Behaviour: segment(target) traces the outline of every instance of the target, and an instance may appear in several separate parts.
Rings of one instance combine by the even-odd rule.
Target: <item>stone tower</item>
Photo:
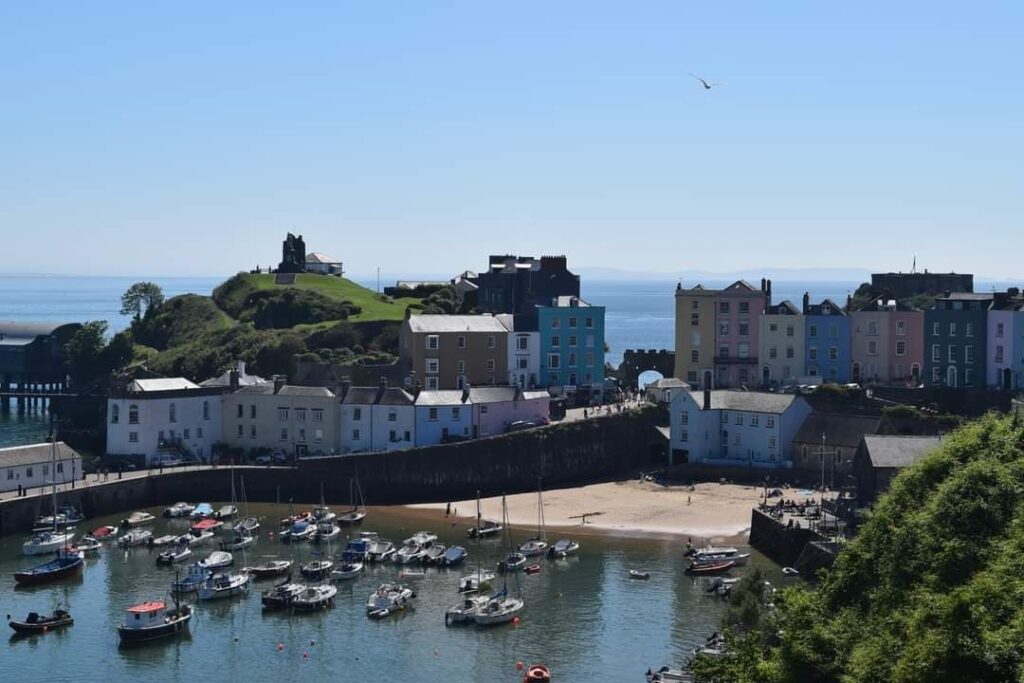
[[[305,271],[306,265],[306,257],[305,244],[301,235],[298,236],[288,233],[282,245],[282,259],[278,267],[278,271],[284,273],[300,273]]]

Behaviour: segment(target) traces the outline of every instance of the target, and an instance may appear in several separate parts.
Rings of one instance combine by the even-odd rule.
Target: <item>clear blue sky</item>
[[[573,266],[725,271],[762,266],[908,268],[915,253],[919,267],[966,270],[993,277],[1024,276],[1024,2],[836,2],[774,3],[302,3],[61,3],[4,3],[0,18],[0,271],[117,274],[217,274],[275,261],[286,230],[304,233],[309,247],[342,257],[350,272],[452,272],[483,267],[488,252],[567,253]],[[707,93],[687,73],[726,83]]]

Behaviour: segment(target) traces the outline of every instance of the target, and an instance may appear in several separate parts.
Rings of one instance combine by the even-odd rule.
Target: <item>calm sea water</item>
[[[499,540],[469,544],[462,528],[452,528],[439,516],[435,524],[372,510],[363,527],[399,542],[420,528],[434,529],[443,543],[465,545],[471,553],[463,570],[428,569],[426,577],[414,580],[418,595],[415,610],[381,621],[369,621],[364,605],[378,583],[397,579],[398,567],[388,564],[377,566],[355,581],[340,583],[336,605],[330,611],[305,616],[262,611],[257,589],[248,596],[215,603],[199,603],[190,638],[125,651],[118,649],[116,631],[124,608],[141,600],[165,598],[174,572],[155,565],[155,554],[147,549],[122,550],[106,548],[88,562],[82,579],[37,588],[15,589],[11,573],[34,562],[20,554],[21,537],[0,538],[0,593],[4,612],[23,617],[30,611],[46,612],[61,604],[69,606],[76,623],[69,630],[0,644],[5,681],[31,681],[45,669],[48,680],[72,680],[87,672],[90,678],[111,683],[135,683],[140,680],[204,681],[214,676],[243,681],[301,680],[382,681],[518,681],[514,662],[543,662],[553,669],[556,681],[641,680],[646,667],[681,662],[719,623],[725,604],[706,592],[710,579],[686,577],[680,542],[586,537],[579,557],[554,562],[545,559],[540,574],[511,578],[509,592],[520,590],[527,603],[519,626],[445,628],[444,610],[460,601],[455,588],[462,571],[472,571],[478,558],[491,567],[502,551]],[[261,538],[245,559],[251,562],[274,556],[289,557],[292,550],[266,535],[287,510],[284,506],[261,505],[251,511],[265,518]],[[186,523],[159,519],[153,528],[155,535],[184,531]],[[649,582],[630,580],[626,572],[636,566],[652,572]],[[109,518],[88,521],[86,529],[117,521]],[[300,557],[309,560],[311,547],[297,544]],[[757,555],[755,564],[777,571],[768,561]],[[212,548],[193,555],[201,560]]]

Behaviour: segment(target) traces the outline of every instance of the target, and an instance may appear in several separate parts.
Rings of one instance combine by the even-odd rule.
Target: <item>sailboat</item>
[[[340,535],[341,531],[340,527],[336,524],[337,515],[329,509],[325,502],[323,482],[321,482],[320,491],[321,495],[320,506],[314,509],[313,515],[316,520],[316,530],[311,538],[311,542],[318,545],[322,544],[326,544]]]
[[[473,613],[472,618],[477,625],[496,625],[510,622],[517,618],[526,603],[520,596],[510,596],[508,591],[507,577],[502,590],[493,596]],[[503,495],[502,501],[503,513],[503,521],[506,529],[509,529],[506,499]],[[509,556],[514,554],[510,530],[508,534]],[[516,592],[519,593],[519,577],[515,575]],[[525,563],[525,556],[522,561]]]
[[[483,571],[478,558],[476,573],[464,577],[460,580],[459,593],[467,594],[462,603],[449,608],[445,614],[445,625],[471,622],[477,612],[486,606],[490,599],[486,594],[473,595],[469,594],[478,592],[483,584]],[[477,527],[479,527],[481,518],[479,490],[477,496]],[[477,555],[479,559],[479,544],[480,536],[475,536]],[[472,590],[463,590],[464,585],[468,588],[472,585]],[[492,571],[489,581],[493,579]]]
[[[241,504],[243,508],[243,518],[237,521],[234,525],[235,530],[240,530],[246,532],[251,536],[255,537],[260,528],[260,523],[257,517],[250,515],[249,511],[244,482],[244,476],[240,476],[241,500]]]
[[[51,443],[51,460],[50,471],[54,473],[52,481],[52,528],[33,535],[30,539],[23,544],[22,548],[25,555],[37,555],[53,553],[72,543],[74,536],[73,531],[69,530],[66,525],[67,515],[64,516],[65,525],[62,531],[58,523],[60,516],[58,512],[57,499],[56,464],[56,435],[51,425],[50,439]]]
[[[343,526],[361,524],[367,513],[362,509],[365,503],[358,479],[358,473],[354,478],[354,488],[356,493],[358,493],[358,504],[353,493],[353,481],[350,481],[350,500],[352,503],[352,508],[348,511],[338,516],[337,519],[338,524]]]
[[[508,547],[508,551],[506,555],[498,564],[498,570],[502,572],[516,571],[521,569],[527,564],[527,558],[525,554],[515,548],[512,537],[512,529],[507,516],[507,508],[505,496],[503,494],[502,499],[502,505],[503,513],[502,525],[504,529],[505,537]]]
[[[545,530],[541,480],[538,476],[538,527],[537,536],[528,540],[520,546],[521,553],[527,557],[532,557],[546,554],[548,547]]]

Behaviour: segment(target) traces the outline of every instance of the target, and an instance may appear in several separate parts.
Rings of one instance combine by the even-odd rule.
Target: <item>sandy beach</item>
[[[575,535],[588,534],[664,537],[688,537],[706,542],[745,542],[749,528],[752,508],[758,504],[763,488],[729,484],[703,483],[690,486],[663,486],[655,483],[631,480],[548,491],[543,493],[545,521],[547,528],[571,530]],[[538,522],[537,493],[507,496],[510,521],[518,529],[536,528]],[[452,516],[468,526],[472,524],[476,508],[476,500],[452,501]],[[501,520],[501,498],[484,498],[481,503],[483,517]],[[405,506],[409,511],[443,518],[446,503]]]

